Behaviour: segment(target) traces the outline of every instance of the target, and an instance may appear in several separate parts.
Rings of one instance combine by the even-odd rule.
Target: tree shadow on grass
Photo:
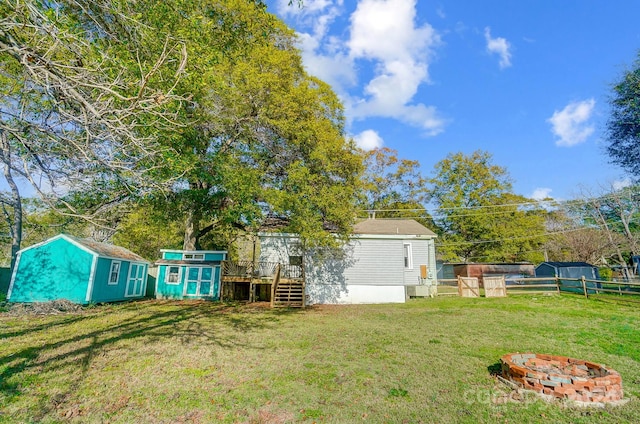
[[[63,318],[44,324],[26,325],[24,329],[0,333],[0,340],[20,346],[16,349],[0,349],[9,353],[0,354],[0,416],[3,409],[2,401],[7,405],[18,401],[28,391],[33,398],[33,391],[28,388],[34,384],[40,386],[38,404],[29,407],[34,414],[31,418],[38,421],[52,413],[62,399],[68,398],[81,384],[98,355],[105,354],[114,346],[124,341],[139,339],[144,345],[171,340],[176,340],[185,345],[210,346],[229,350],[245,347],[261,350],[261,346],[249,346],[245,338],[235,337],[240,333],[276,327],[284,314],[291,314],[297,311],[246,311],[241,307],[209,302],[142,301],[109,307],[106,311],[97,313]],[[39,375],[57,375],[62,371],[66,380],[62,388],[47,387],[50,381],[43,381]],[[56,392],[55,400],[51,396],[51,391]]]
[[[493,376],[498,376],[502,375],[502,364],[499,362],[497,362],[493,364],[488,366],[487,369],[490,375]]]

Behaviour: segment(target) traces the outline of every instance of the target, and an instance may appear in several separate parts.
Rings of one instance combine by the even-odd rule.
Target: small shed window
[[[168,284],[179,284],[179,281],[180,267],[176,266],[169,266],[167,269],[165,281]]]
[[[121,265],[121,261],[112,261],[109,276],[109,280],[108,284],[111,285],[117,285],[119,280],[119,276]]]
[[[186,260],[197,260],[201,261],[204,260],[204,254],[198,253],[200,254],[192,253],[186,253],[184,254],[183,255],[183,259]]]
[[[412,247],[410,243],[404,243],[403,247],[404,249],[404,268],[407,269],[413,269],[412,254]]]

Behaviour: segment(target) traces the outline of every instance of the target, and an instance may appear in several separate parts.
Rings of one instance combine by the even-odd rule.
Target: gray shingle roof
[[[434,232],[428,229],[413,219],[381,219],[369,219],[361,221],[355,224],[353,230],[354,234],[396,235],[416,235],[437,236]]]
[[[83,239],[71,236],[65,234],[66,237],[85,247],[101,256],[119,259],[123,259],[132,261],[147,262],[147,260],[123,247],[117,246],[110,244],[95,241],[88,239]]]
[[[539,265],[547,264],[554,267],[596,267],[586,262],[561,262],[547,261],[542,263]]]

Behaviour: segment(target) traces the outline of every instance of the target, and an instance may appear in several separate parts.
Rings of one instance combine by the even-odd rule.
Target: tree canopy
[[[167,38],[161,48],[152,50],[144,62],[137,53],[143,50],[142,40],[147,38],[151,31],[130,15],[125,3],[108,0],[86,1],[82,0],[26,1],[9,0],[0,3],[0,162],[9,190],[0,200],[13,213],[9,220],[13,255],[20,246],[22,230],[22,194],[19,182],[27,183],[53,208],[64,206],[67,212],[78,214],[71,203],[59,201],[72,189],[87,191],[89,186],[118,186],[130,192],[143,192],[160,181],[151,177],[150,171],[161,164],[163,146],[157,142],[156,131],[175,125],[175,111],[181,107],[180,99],[172,91],[172,85],[179,79],[186,56],[182,43]],[[156,84],[161,80],[165,81],[169,75],[172,84]]]
[[[606,150],[612,162],[618,165],[635,177],[640,177],[640,58],[637,58],[632,68],[624,73],[618,82],[613,85],[612,94],[609,100],[611,111],[607,124],[607,143]]]
[[[542,257],[542,244],[545,232],[544,221],[544,213],[531,200],[513,193],[508,174],[505,168],[493,164],[491,155],[487,152],[476,151],[469,155],[462,153],[451,154],[435,165],[435,175],[431,180],[430,199],[438,210],[434,217],[440,236],[438,251],[441,258],[451,262],[516,261],[530,260],[539,261]]]
[[[421,173],[419,161],[399,158],[397,151],[389,148],[381,148],[363,152],[365,169],[362,178],[362,190],[358,205],[361,215],[368,214],[380,218],[412,218],[430,228],[434,227],[433,220],[424,207],[428,193],[427,180]]]
[[[179,223],[184,229],[184,248],[196,248],[207,234],[218,234],[209,243],[224,243],[229,232],[256,228],[268,218],[275,218],[310,243],[332,243],[327,228],[345,236],[351,229],[362,161],[353,144],[345,138],[342,106],[329,86],[305,73],[293,33],[258,1],[243,0],[160,2],[155,1],[63,0],[48,2],[29,0],[3,2],[0,6],[0,127],[2,162],[11,191],[1,199],[15,215],[10,222],[21,222],[21,195],[13,177],[28,179],[53,208],[65,207],[69,213],[95,217],[114,204],[121,210],[136,210],[141,201],[153,217],[163,216],[167,224]],[[127,221],[140,224],[144,216]]]
[[[152,204],[174,219],[185,217],[184,249],[202,248],[206,236],[214,232],[219,236],[245,230],[255,230],[268,218],[275,218],[308,243],[330,243],[333,239],[325,230],[329,228],[343,236],[350,231],[362,163],[353,144],[345,138],[342,105],[327,84],[308,75],[304,70],[293,32],[274,16],[264,12],[261,6],[242,0],[184,2],[178,5],[152,2],[145,7],[148,24],[180,35],[191,58],[185,66],[186,77],[176,86],[176,92],[192,97],[192,106],[184,110],[183,120],[189,124],[170,132],[162,141],[179,154],[170,168],[161,170],[181,177],[169,192],[155,194]]]

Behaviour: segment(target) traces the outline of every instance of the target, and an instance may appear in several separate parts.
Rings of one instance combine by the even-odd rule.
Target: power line
[[[546,200],[523,202],[488,205],[456,206],[452,207],[434,207],[430,208],[426,207],[419,208],[399,209],[359,209],[363,212],[428,212],[433,213],[439,211],[472,210],[479,210],[491,208],[531,206],[538,206],[542,208],[550,207],[559,208],[568,207],[574,205],[586,205],[593,201],[604,200],[611,198],[615,199],[620,196],[620,192],[615,192],[596,197],[584,199],[577,199],[561,201],[553,200]]]
[[[606,226],[603,224],[593,224],[593,226],[568,229],[527,236],[517,237],[513,237],[489,240],[468,241],[448,243],[436,243],[436,247],[441,247],[461,245],[473,245],[493,243],[506,241],[534,239],[573,232],[582,231],[590,229],[596,229],[593,227],[598,227],[599,230]],[[622,220],[609,221],[607,224],[622,222]],[[629,223],[633,222],[635,223],[640,222],[640,219],[630,220]]]

